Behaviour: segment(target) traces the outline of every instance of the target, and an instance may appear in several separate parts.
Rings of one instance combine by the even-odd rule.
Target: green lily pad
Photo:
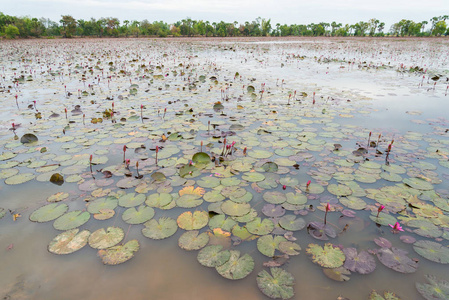
[[[56,219],[53,225],[55,229],[60,230],[68,230],[76,228],[86,223],[90,218],[90,213],[88,212],[83,212],[78,210],[76,211],[72,211],[67,213]]]
[[[208,225],[211,230],[212,230],[216,228],[220,228],[226,231],[231,231],[231,230],[237,223],[237,222],[230,218],[226,218],[226,216],[222,214],[220,214],[213,216],[209,221]]]
[[[396,173],[390,172],[382,172],[380,175],[380,177],[388,181],[395,182],[402,182],[403,178],[401,176]]]
[[[30,220],[34,222],[45,222],[57,219],[65,213],[66,213],[68,209],[68,205],[63,203],[54,203],[46,205],[45,205],[39,208],[33,212],[30,216]]]
[[[110,248],[99,250],[98,254],[102,260],[103,263],[107,265],[116,265],[127,261],[132,258],[139,249],[139,242],[136,240],[132,240],[125,243],[127,244],[112,247]]]
[[[258,273],[257,278],[257,284],[260,290],[267,296],[273,299],[291,299],[294,295],[294,277],[288,272],[280,268],[270,268],[271,274],[269,274],[265,269]]]
[[[191,251],[194,250],[198,250],[206,246],[209,241],[209,236],[206,231],[200,234],[199,235],[199,231],[195,230],[191,230],[193,231],[188,231],[182,234],[179,239],[178,243],[179,247],[185,250]]]
[[[281,204],[287,201],[287,198],[284,194],[280,192],[275,191],[273,192],[268,192],[264,193],[263,198],[266,202],[273,204]]]
[[[394,217],[386,213],[382,212],[380,212],[378,218],[377,216],[377,212],[370,215],[370,219],[376,223],[379,224],[386,226],[389,226],[389,224],[394,224],[398,221]]]
[[[246,254],[240,257],[240,251],[236,250],[230,250],[231,255],[228,261],[222,265],[216,267],[217,272],[222,276],[228,279],[235,280],[241,279],[246,277],[253,271],[254,267],[254,260],[250,255]]]
[[[316,244],[309,244],[306,250],[307,253],[312,255],[312,259],[314,263],[316,263],[325,268],[336,268],[342,266],[345,260],[345,254],[338,248],[327,242],[324,247]]]
[[[92,214],[96,214],[100,213],[100,210],[105,209],[109,209],[113,210],[117,207],[118,203],[118,202],[117,198],[113,197],[108,197],[104,198],[100,198],[88,203],[87,210],[87,211]]]
[[[142,205],[137,208],[133,207],[129,208],[123,212],[122,217],[123,221],[127,223],[132,225],[145,223],[153,217],[155,213],[154,209],[150,207],[145,205]]]
[[[162,217],[158,219],[160,220],[152,219],[144,224],[145,228],[142,229],[142,234],[149,238],[158,240],[167,238],[175,234],[178,228],[176,221],[170,218],[166,217]]]
[[[418,291],[425,299],[430,300],[445,300],[449,299],[449,282],[445,280],[440,280],[436,277],[432,275],[424,275],[429,283],[416,283],[416,287]]]
[[[91,234],[88,240],[89,246],[95,249],[105,249],[116,245],[122,241],[125,235],[123,229],[116,227],[108,227],[107,229],[101,228],[97,230]]]
[[[245,225],[248,231],[253,234],[260,235],[266,235],[272,232],[275,226],[273,222],[269,219],[263,219],[263,221],[260,217],[256,217],[253,221],[249,222]]]
[[[206,165],[210,163],[211,161],[211,160],[210,156],[206,153],[202,152],[197,152],[199,153],[194,154],[192,158],[192,162],[196,164],[202,164]]]
[[[438,227],[429,221],[424,219],[423,220],[419,219],[417,220],[411,220],[407,222],[407,226],[418,228],[413,230],[418,235],[431,238],[435,238],[440,237],[443,233]]]
[[[23,174],[18,174],[10,177],[5,180],[5,184],[12,185],[16,185],[24,183],[29,181],[35,178],[35,175],[32,173],[21,173]]]
[[[221,266],[229,260],[231,256],[231,252],[228,250],[222,250],[224,246],[220,245],[211,245],[206,247],[199,251],[197,258],[197,259],[201,265],[208,267],[217,267]]]
[[[296,231],[300,230],[304,228],[306,224],[305,220],[302,218],[298,218],[294,215],[284,215],[279,221],[279,225],[286,230],[292,231]]]
[[[322,269],[324,274],[329,278],[333,280],[341,282],[345,281],[349,281],[350,279],[349,275],[352,273],[347,269],[343,267],[339,267],[337,268],[324,268]]]
[[[144,194],[128,193],[119,198],[118,201],[118,205],[128,208],[130,207],[134,207],[140,205],[145,202],[146,198],[146,197]]]
[[[221,204],[221,208],[224,213],[231,216],[241,217],[249,213],[251,209],[251,208],[250,204],[246,203],[237,203],[231,200],[227,200]]]
[[[87,243],[90,233],[88,230],[84,230],[79,233],[79,229],[72,229],[59,234],[51,241],[48,247],[48,251],[55,254],[69,254],[74,252],[84,247]]]
[[[284,237],[280,236],[276,236],[274,237],[271,235],[265,235],[260,237],[259,237],[257,241],[257,249],[264,255],[269,257],[273,257],[275,253],[275,250],[279,250],[279,243],[287,241]]]
[[[279,243],[279,249],[281,252],[290,256],[298,255],[300,254],[299,250],[301,250],[301,247],[297,244],[291,241],[286,241]]]
[[[248,156],[253,157],[251,158],[261,159],[265,159],[270,157],[274,154],[272,152],[264,150],[256,149],[257,150],[248,151]]]
[[[375,291],[372,291],[369,296],[369,300],[402,300],[396,296],[393,292],[385,291],[383,295],[384,296],[382,296]]]
[[[330,193],[335,195],[338,196],[348,196],[352,194],[352,191],[348,186],[340,184],[331,184],[329,185],[328,185],[327,189]]]
[[[409,186],[415,189],[420,190],[426,191],[429,190],[433,190],[434,188],[432,184],[424,180],[425,179],[418,178],[414,177],[416,178],[407,178],[403,180],[404,183]]]
[[[197,230],[202,228],[208,224],[209,218],[208,213],[204,211],[195,211],[192,215],[192,211],[186,211],[179,216],[177,220],[177,223],[180,228],[186,230]]]
[[[171,195],[167,193],[156,193],[149,195],[144,203],[151,207],[160,208],[165,206],[169,204],[173,199],[172,195]]]
[[[206,176],[204,177],[203,177],[199,180],[196,182],[200,187],[207,188],[214,188],[220,185],[221,184],[220,179],[216,177]]]
[[[176,199],[176,204],[178,207],[187,208],[193,208],[198,206],[202,204],[203,202],[203,200],[199,198],[201,198],[201,196],[190,194],[185,194]]]
[[[340,203],[341,203],[347,207],[354,210],[360,210],[365,209],[367,205],[365,201],[363,199],[356,197],[352,196],[348,196],[346,197],[342,197],[339,199]]]
[[[436,242],[423,240],[419,240],[413,244],[413,247],[416,252],[427,259],[438,263],[445,264],[449,264],[449,248],[442,245]]]

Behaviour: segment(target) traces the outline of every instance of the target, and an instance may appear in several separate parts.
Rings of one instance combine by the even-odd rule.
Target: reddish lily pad
[[[403,273],[412,273],[416,271],[418,267],[418,263],[407,256],[408,252],[404,250],[393,247],[391,248],[382,248],[377,252],[377,256],[381,263],[390,268],[398,272]]]
[[[344,248],[343,251],[345,253],[346,259],[344,265],[344,267],[353,272],[357,272],[361,274],[368,274],[374,271],[376,267],[375,259],[366,251],[361,251],[359,254],[355,248]]]

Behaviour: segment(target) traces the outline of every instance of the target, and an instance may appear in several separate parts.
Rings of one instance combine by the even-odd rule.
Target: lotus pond
[[[0,295],[5,299],[270,299],[449,299],[447,272],[449,261],[449,125],[448,84],[449,42],[445,39],[350,39],[227,40],[207,39],[103,39],[6,41],[0,44],[1,101],[0,106]]]

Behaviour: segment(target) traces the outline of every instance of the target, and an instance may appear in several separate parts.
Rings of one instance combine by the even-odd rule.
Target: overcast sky
[[[334,21],[345,24],[353,24],[359,21],[367,21],[372,18],[376,18],[385,23],[387,31],[392,24],[402,19],[410,19],[417,22],[428,20],[434,16],[449,15],[449,0],[374,0],[370,1],[364,0],[249,0],[134,0],[127,1],[123,0],[16,0],[12,1],[0,0],[0,11],[8,15],[21,16],[44,17],[59,22],[61,15],[70,15],[77,19],[85,19],[107,17],[117,17],[120,21],[127,20],[141,20],[146,19],[151,22],[160,20],[170,23],[189,17],[198,20],[207,20],[211,22],[221,21],[230,22],[237,21],[241,23],[254,20],[259,16],[270,20],[273,28],[276,23],[287,24],[304,24]]]

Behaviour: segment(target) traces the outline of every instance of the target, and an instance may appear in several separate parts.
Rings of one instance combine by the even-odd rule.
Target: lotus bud
[[[286,185],[283,185],[282,189],[283,187],[283,190],[286,190]]]
[[[306,188],[310,188],[309,187],[311,183],[311,180],[309,180],[306,184]]]

